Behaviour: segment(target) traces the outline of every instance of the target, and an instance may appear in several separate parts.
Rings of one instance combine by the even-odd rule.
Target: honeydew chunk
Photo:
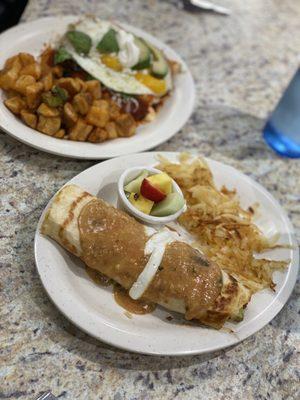
[[[182,208],[184,204],[184,200],[182,196],[180,194],[176,193],[171,193],[167,195],[165,199],[155,205],[151,211],[151,215],[153,216],[162,217],[174,214]]]

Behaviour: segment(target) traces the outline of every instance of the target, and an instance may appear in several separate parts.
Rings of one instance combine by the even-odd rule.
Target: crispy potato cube
[[[100,99],[96,100],[95,99],[92,103],[92,106],[98,107],[102,108],[103,106],[109,110],[109,108],[110,104],[108,100]]]
[[[31,54],[27,53],[20,52],[18,55],[23,67],[24,67],[31,64],[35,63],[35,59],[34,58]]]
[[[28,86],[35,84],[36,80],[30,75],[21,75],[17,80],[15,84],[15,90],[20,93],[24,95],[26,95],[26,91]]]
[[[86,141],[86,140],[93,128],[92,126],[87,124],[83,119],[79,118],[74,126],[70,129],[69,133],[69,137],[71,140],[82,141]]]
[[[21,72],[19,73],[22,75],[30,75],[34,77],[37,81],[41,76],[41,66],[36,62],[29,64],[22,68]]]
[[[42,115],[40,115],[38,119],[37,130],[46,134],[52,136],[60,129],[61,123],[61,118],[59,117],[53,117],[49,118]]]
[[[97,101],[93,103],[92,107],[90,107],[89,111],[86,117],[86,119],[88,123],[97,127],[105,127],[106,124],[109,120],[109,105],[107,101],[103,100],[97,100]]]
[[[21,118],[25,123],[27,125],[34,129],[36,128],[37,122],[37,117],[34,113],[30,112],[27,110],[24,109],[20,111]]]
[[[4,90],[6,90],[15,89],[15,85],[18,78],[18,72],[14,69],[8,69],[10,70],[0,72],[0,88]]]
[[[7,59],[4,65],[4,71],[8,70],[12,68],[16,61],[16,59],[17,61],[20,66],[20,70],[22,68],[22,64],[20,59],[19,56],[20,55],[16,55],[14,56],[13,56]]]
[[[87,82],[82,80],[83,79],[77,78],[75,78],[80,80],[81,88],[81,92],[84,92],[89,93],[89,94],[93,100],[93,97],[91,93],[87,91]]]
[[[26,87],[26,100],[27,104],[30,109],[34,109],[38,107],[41,101],[41,96],[43,89],[43,85],[41,82],[37,82]]]
[[[101,85],[99,81],[97,80],[91,80],[85,82],[86,86],[86,90],[92,94],[94,100],[97,100],[101,98]]]
[[[19,74],[22,68],[22,63],[20,59],[20,57],[16,57],[12,63],[11,68],[10,66],[9,70],[13,70]]]
[[[58,109],[56,108],[50,107],[46,104],[45,103],[41,103],[37,110],[37,113],[46,117],[56,117],[60,115],[60,113]]]
[[[92,97],[91,93],[87,92],[85,92],[83,93],[90,107],[93,103],[93,95]]]
[[[19,76],[17,71],[13,69],[11,69],[7,71],[4,77],[5,85],[6,85],[8,89],[13,89],[17,91],[18,91],[16,87],[16,83],[18,79],[18,75]],[[4,87],[3,88],[4,90]]]
[[[19,93],[11,89],[9,89],[4,93],[6,94],[6,98],[9,99],[13,97],[20,96]]]
[[[89,141],[93,143],[99,143],[103,142],[108,139],[108,134],[106,130],[101,128],[96,127],[98,128],[94,128],[94,130],[93,130],[88,138],[88,142]]]
[[[105,125],[106,132],[107,130],[108,139],[114,139],[118,137],[118,134],[115,122],[111,121]]]
[[[57,85],[61,87],[66,90],[67,90],[68,94],[72,97],[81,90],[81,86],[79,82],[76,79],[72,78],[61,78],[57,81]]]
[[[84,82],[81,78],[77,77],[75,77],[71,79],[75,79],[75,80],[80,86],[80,91],[85,91],[86,87],[86,82]]]
[[[44,86],[44,90],[46,91],[50,91],[53,85],[53,76],[52,72],[47,73],[42,79],[42,82]]]
[[[57,131],[54,135],[54,137],[59,138],[63,138],[65,135],[65,130],[63,129],[61,129]]]
[[[10,58],[6,61],[3,72],[13,72],[15,76],[18,76],[22,68],[22,63],[19,57],[19,55],[18,55]]]
[[[109,105],[109,109],[110,119],[115,120],[120,116],[121,110],[119,106],[113,101],[110,101]]]
[[[43,76],[51,72],[51,67],[53,67],[54,63],[54,57],[55,51],[49,47],[45,49],[41,55],[40,60],[40,62],[42,73]]]
[[[1,70],[0,73],[0,88],[4,90],[9,90],[11,89],[7,82],[6,75],[5,71],[3,70]]]
[[[86,115],[88,113],[90,106],[92,103],[92,97],[90,93],[79,93],[74,96],[72,104],[75,110],[82,115]]]
[[[55,77],[57,78],[61,78],[63,75],[63,67],[60,65],[56,65],[56,66],[52,68],[52,72]]]
[[[78,116],[71,103],[68,102],[64,104],[63,115],[63,119],[66,126],[71,127],[77,122],[78,118]]]
[[[136,128],[137,125],[134,119],[131,114],[121,114],[116,120],[116,126],[118,134],[118,136],[123,137],[129,137],[133,135],[134,135]]]
[[[14,113],[15,114],[19,114],[24,107],[25,109],[26,104],[24,100],[18,95],[18,96],[13,97],[4,101],[4,103],[8,109]]]

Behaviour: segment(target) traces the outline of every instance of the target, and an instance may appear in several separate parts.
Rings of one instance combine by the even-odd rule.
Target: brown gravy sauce
[[[183,242],[173,242],[167,246],[159,269],[148,288],[144,294],[145,298],[153,299],[153,301],[167,301],[171,299],[179,299],[184,303],[186,311],[185,318],[189,320],[194,319],[200,319],[205,311],[213,307],[216,299],[220,294],[222,286],[222,281],[221,272],[218,266],[208,261],[198,250]]]
[[[153,303],[141,300],[134,300],[129,296],[128,291],[124,289],[124,288],[117,284],[115,285],[114,286],[114,292],[113,290],[115,300],[120,306],[129,312],[133,314],[145,314],[153,312],[156,307],[157,306]]]
[[[215,301],[221,292],[222,284],[221,272],[218,266],[208,260],[197,250],[182,242],[174,242],[166,246],[162,262],[156,274],[143,296],[143,301],[134,301],[126,294],[145,267],[149,257],[144,255],[145,245],[148,239],[143,226],[130,216],[99,199],[90,202],[84,206],[79,217],[78,223],[83,256],[81,257],[88,267],[101,273],[122,286],[126,290],[114,289],[114,295],[117,303],[130,312],[139,314],[153,311],[153,303],[176,301],[185,306],[186,311],[185,315],[186,319],[202,319],[206,310],[214,308]]]
[[[97,284],[101,286],[109,286],[113,284],[113,281],[104,275],[100,272],[87,266],[85,268],[87,273],[92,280]]]
[[[135,314],[144,314],[151,313],[157,306],[153,303],[141,300],[134,300],[129,296],[128,291],[119,285],[114,283],[113,290],[114,298],[117,304],[118,304],[123,308],[130,313]],[[98,271],[93,269],[86,266],[86,271],[90,278],[98,285],[107,287],[113,285],[113,281]]]
[[[135,314],[144,314],[151,313],[156,308],[156,304],[141,300],[134,300],[129,296],[128,291],[123,288],[118,284],[114,284],[113,290],[114,298],[117,304],[118,304],[123,308],[130,313]],[[93,269],[86,266],[86,271],[90,278],[98,285],[107,287],[113,285],[113,281],[101,273]]]

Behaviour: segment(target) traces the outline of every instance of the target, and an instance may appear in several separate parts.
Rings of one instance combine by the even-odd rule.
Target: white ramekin
[[[123,172],[118,181],[118,207],[122,209],[133,216],[137,219],[143,222],[153,225],[163,224],[168,223],[177,219],[186,209],[186,203],[184,203],[183,207],[178,211],[174,214],[168,216],[160,217],[153,216],[145,214],[134,207],[127,198],[125,194],[124,187],[126,184],[134,179],[144,170],[149,171],[151,175],[163,172],[162,171],[148,166],[140,166],[138,167],[128,168]],[[175,181],[172,179],[173,192],[177,192],[183,197],[182,191]]]

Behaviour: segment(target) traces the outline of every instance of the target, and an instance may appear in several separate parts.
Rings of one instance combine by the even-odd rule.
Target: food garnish
[[[55,51],[54,58],[54,64],[60,64],[64,62],[65,61],[72,59],[72,57],[68,51],[62,46]]]
[[[117,32],[113,29],[111,28],[106,32],[101,40],[98,44],[97,46],[97,50],[101,53],[116,53],[119,51],[119,47],[117,39]]]
[[[86,33],[79,31],[74,30],[72,31],[67,31],[66,36],[78,54],[82,54],[87,55],[89,52],[91,48],[92,44],[91,38]]]

